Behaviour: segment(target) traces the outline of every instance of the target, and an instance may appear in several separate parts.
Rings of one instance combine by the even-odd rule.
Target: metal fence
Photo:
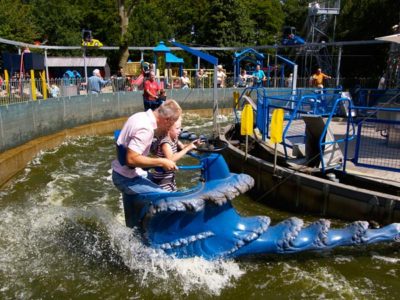
[[[373,168],[400,172],[400,162],[399,158],[400,150],[400,111],[399,106],[395,107],[375,107],[371,108],[363,107],[355,107],[358,112],[362,112],[363,117],[358,118],[357,131],[357,138],[355,151],[353,161],[356,165]]]

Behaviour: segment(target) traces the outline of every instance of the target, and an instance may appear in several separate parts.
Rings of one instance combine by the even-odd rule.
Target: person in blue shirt
[[[258,87],[262,87],[263,83],[263,81],[266,81],[266,76],[263,70],[261,70],[261,68],[260,64],[257,64],[256,69],[253,73],[254,81],[254,86]]]
[[[95,69],[93,72],[93,76],[89,77],[88,80],[88,84],[87,88],[88,90],[88,94],[97,94],[101,93],[101,88],[107,84],[110,83],[110,80],[103,80],[101,76],[100,71],[99,69]]]

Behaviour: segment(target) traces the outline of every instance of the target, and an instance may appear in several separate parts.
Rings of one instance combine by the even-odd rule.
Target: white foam
[[[122,225],[118,222],[108,222],[108,229],[115,249],[123,259],[124,263],[130,270],[136,274],[140,274],[141,281],[138,283],[144,287],[150,287],[154,286],[158,287],[152,291],[155,293],[174,292],[174,288],[178,288],[180,292],[186,295],[195,291],[200,291],[205,292],[211,295],[219,295],[223,289],[234,285],[235,280],[241,277],[244,273],[236,262],[232,261],[208,261],[198,257],[187,259],[178,259],[168,256],[161,251],[144,246],[139,237],[131,230]],[[172,288],[172,282],[176,287]]]
[[[373,255],[372,258],[373,259],[382,261],[388,263],[392,264],[396,264],[400,262],[400,259],[399,258],[387,257],[388,256]]]

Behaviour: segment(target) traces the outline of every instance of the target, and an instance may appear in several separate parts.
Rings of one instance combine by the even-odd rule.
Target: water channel
[[[200,258],[177,260],[143,245],[137,234],[124,226],[121,197],[111,182],[110,163],[115,154],[111,132],[109,135],[71,139],[55,149],[38,154],[20,174],[7,186],[0,190],[0,299],[303,299],[395,299],[400,292],[400,261],[399,244],[390,244],[361,248],[346,248],[326,252],[284,256],[272,255],[241,260],[207,261]],[[293,215],[261,205],[244,194],[233,201],[235,207],[244,215],[269,215],[274,223]],[[211,120],[194,115],[185,114],[184,125],[195,132],[202,133],[211,131]],[[193,185],[197,175],[181,171],[177,185],[185,187]],[[297,215],[311,223],[316,217]],[[332,226],[345,226],[345,222],[334,220]],[[190,164],[194,162],[189,158],[179,163]]]

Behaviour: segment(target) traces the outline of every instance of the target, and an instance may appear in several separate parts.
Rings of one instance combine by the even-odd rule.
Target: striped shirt
[[[170,191],[175,191],[177,190],[175,178],[175,171],[166,171],[161,168],[156,168],[152,175],[152,181],[157,184],[165,190]],[[168,135],[167,136],[161,137],[157,140],[156,151],[156,156],[162,158],[166,158],[162,150],[162,144],[168,143],[171,147],[173,153],[176,153],[178,149],[178,140],[172,141]]]

